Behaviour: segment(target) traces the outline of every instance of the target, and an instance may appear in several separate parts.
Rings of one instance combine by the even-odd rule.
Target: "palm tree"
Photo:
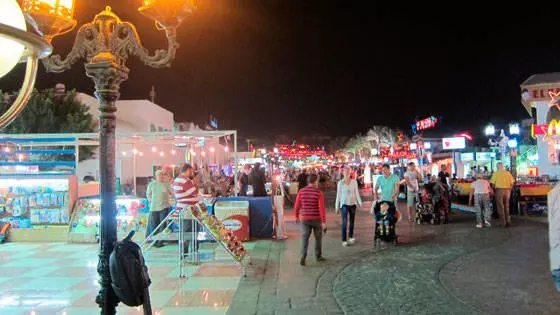
[[[375,148],[378,150],[383,146],[389,146],[396,142],[397,142],[397,131],[389,127],[380,125],[375,125],[368,131],[365,137],[370,144],[371,148]]]

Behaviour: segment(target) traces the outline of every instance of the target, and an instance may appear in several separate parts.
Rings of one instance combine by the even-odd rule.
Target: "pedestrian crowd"
[[[391,171],[391,167],[387,164],[382,166],[381,173],[373,185],[373,195],[374,199],[371,211],[376,221],[376,238],[381,234],[387,232],[387,227],[393,230],[400,219],[400,213],[397,209],[397,201],[402,183],[406,187],[406,205],[409,221],[412,223],[417,214],[417,205],[423,197],[421,190],[430,187],[431,192],[429,201],[434,205],[434,210],[442,213],[446,219],[451,205],[450,196],[453,180],[444,165],[437,176],[423,176],[417,169],[415,163],[409,163],[402,180]],[[300,264],[305,266],[307,257],[309,240],[312,233],[315,239],[315,255],[318,261],[324,260],[321,246],[323,234],[327,230],[324,195],[318,187],[318,175],[313,173],[309,175],[304,170],[297,178],[299,189],[295,204],[295,212],[296,221],[301,223],[301,243]],[[476,207],[476,228],[491,227],[491,217],[492,213],[491,198],[495,199],[501,226],[506,227],[511,224],[509,213],[509,202],[515,179],[504,167],[503,163],[497,163],[498,170],[488,179],[489,174],[486,170],[474,173],[475,180],[470,187],[469,204]],[[353,245],[356,241],[354,233],[356,212],[359,208],[363,208],[363,202],[361,197],[357,174],[355,170],[348,166],[341,169],[336,191],[335,212],[341,216],[341,239],[343,248]],[[388,224],[380,224],[383,219]]]

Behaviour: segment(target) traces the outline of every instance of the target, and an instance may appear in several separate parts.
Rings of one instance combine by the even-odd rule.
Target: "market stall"
[[[79,183],[81,176],[95,178],[100,175],[96,160],[79,161],[80,147],[97,147],[99,143],[98,134],[35,134],[0,136],[0,213],[0,221],[11,223],[12,227],[9,237],[10,241],[56,241],[97,242],[100,212],[99,185],[95,182]],[[161,169],[171,178],[177,174],[178,166],[186,162],[193,164],[200,173],[206,162],[221,165],[236,165],[236,131],[196,131],[187,132],[117,133],[117,193],[116,208],[119,235],[125,235],[131,230],[140,231],[141,236],[145,230],[149,209],[145,194],[145,187],[157,169]],[[220,176],[210,177],[210,182],[200,189],[205,194],[204,188],[216,186],[220,181]],[[233,136],[233,152],[229,152],[227,144],[221,144],[220,139]],[[227,184],[222,197],[234,194]],[[230,176],[236,179],[237,173]]]

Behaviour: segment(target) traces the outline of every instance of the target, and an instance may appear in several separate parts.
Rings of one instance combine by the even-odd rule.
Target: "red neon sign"
[[[416,130],[420,131],[423,130],[429,129],[435,127],[438,121],[438,120],[436,117],[432,116],[418,121],[416,123]]]
[[[454,135],[454,137],[463,137],[471,141],[473,140],[471,139],[473,139],[471,135],[467,133],[462,133]]]
[[[537,138],[535,137],[539,135],[548,136],[555,136],[560,135],[560,121],[554,120],[553,120],[548,124],[531,125],[531,134],[533,138]]]
[[[551,98],[551,102],[550,100],[549,105],[550,107],[555,106],[559,109],[560,109],[560,90],[559,92],[549,91],[549,95]]]

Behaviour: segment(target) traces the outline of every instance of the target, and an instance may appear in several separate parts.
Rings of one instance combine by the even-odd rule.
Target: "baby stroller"
[[[395,245],[398,243],[398,236],[396,233],[396,223],[400,220],[401,216],[400,212],[396,208],[394,202],[381,201],[383,202],[377,202],[374,208],[375,223],[374,242],[374,246],[379,246],[382,242],[387,243],[391,243]]]
[[[436,199],[437,199],[434,189],[434,183],[429,183],[424,185],[419,195],[418,201],[416,205],[416,211],[415,222],[418,224],[427,223],[434,224],[438,224],[442,222],[442,216],[436,207],[437,203]]]

